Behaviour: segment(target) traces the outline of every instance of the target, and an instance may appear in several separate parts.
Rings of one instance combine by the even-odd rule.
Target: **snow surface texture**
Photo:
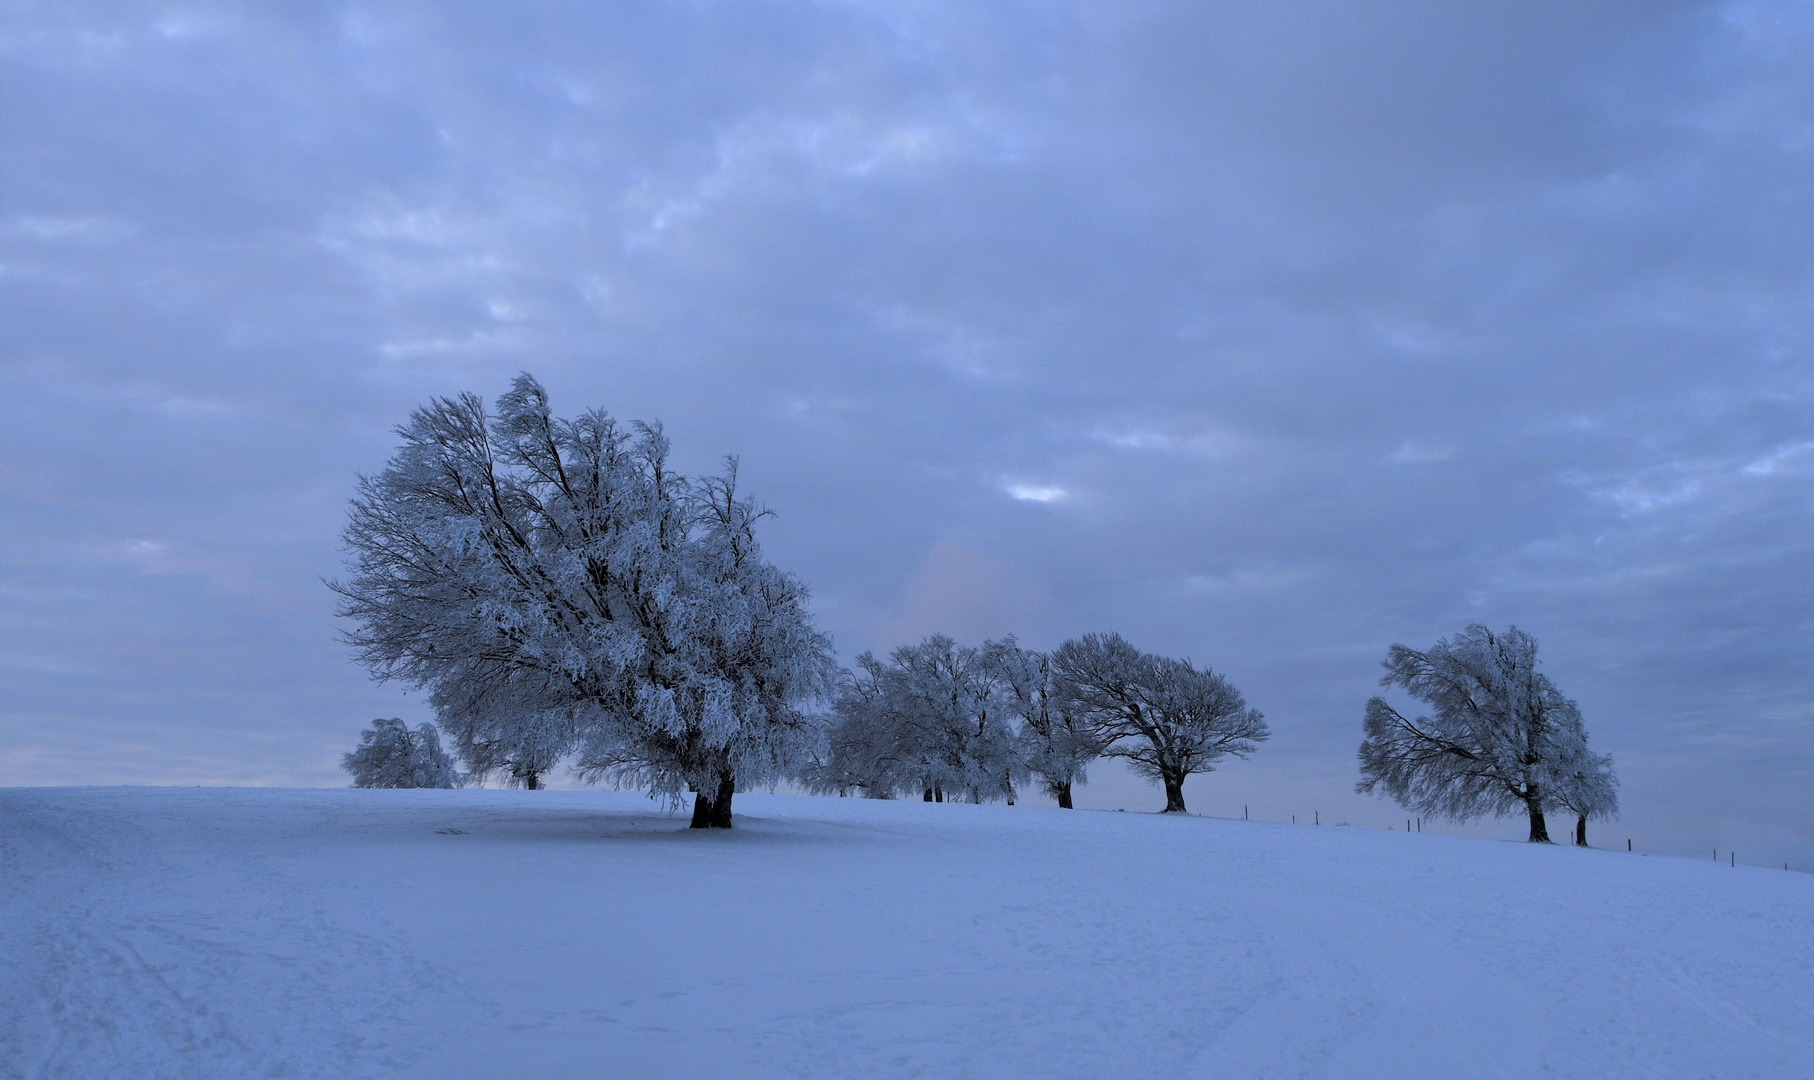
[[[8,1077],[1205,1077],[1805,1077],[1814,1058],[1814,876],[1778,870],[1397,832],[1036,808],[740,795],[734,832],[690,831],[637,794],[590,791],[416,791],[172,789],[0,789],[0,1075]]]

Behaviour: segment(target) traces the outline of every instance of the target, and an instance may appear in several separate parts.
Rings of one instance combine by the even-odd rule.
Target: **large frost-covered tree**
[[[1431,708],[1431,716],[1407,719],[1380,696],[1369,700],[1366,710],[1359,793],[1383,792],[1411,810],[1463,820],[1486,815],[1527,814],[1531,842],[1549,842],[1545,810],[1557,806],[1571,768],[1596,775],[1578,708],[1537,669],[1537,641],[1514,626],[1500,635],[1477,623],[1421,652],[1395,643],[1383,663],[1382,685],[1399,687]],[[1572,788],[1587,793],[1592,784],[1582,779]]]
[[[354,751],[343,755],[342,767],[353,776],[353,786],[361,788],[426,788],[443,789],[461,786],[463,779],[451,759],[442,748],[435,724],[423,722],[413,732],[400,718],[376,719],[362,734],[360,744]]]
[[[1101,734],[1078,709],[1072,708],[1061,691],[1049,655],[1020,647],[1013,635],[984,645],[985,658],[997,670],[1003,701],[1019,721],[1018,746],[1022,763],[1062,808],[1073,808],[1073,785],[1086,782],[1087,764],[1101,756],[1104,748]]]
[[[1050,656],[1068,708],[1088,721],[1106,749],[1104,755],[1125,758],[1137,773],[1162,783],[1166,796],[1165,812],[1186,812],[1182,786],[1189,775],[1213,770],[1215,762],[1225,756],[1247,757],[1270,733],[1261,713],[1247,706],[1241,694],[1221,675],[1186,661],[1143,653],[1117,634],[1090,634],[1065,642]]]
[[[812,625],[803,584],[763,560],[753,529],[764,513],[738,491],[735,461],[718,477],[688,478],[669,467],[669,444],[658,425],[622,426],[599,410],[566,421],[552,416],[543,387],[525,373],[498,402],[495,417],[471,394],[431,401],[398,430],[402,445],[381,473],[361,479],[344,535],[353,576],[333,585],[355,627],[345,636],[376,677],[422,686],[473,769],[505,771],[527,783],[570,754],[585,779],[609,777],[678,798],[693,791],[695,827],[730,827],[733,792],[780,778],[822,737],[822,722],[810,708],[829,691],[834,670],[828,639]]]
[[[991,650],[961,645],[945,635],[930,635],[919,643],[895,649],[884,662],[867,652],[857,658],[857,670],[838,699],[827,758],[802,776],[808,787],[819,791],[859,788],[875,798],[918,793],[929,802],[962,795],[974,802],[1014,799],[1014,784],[1026,775],[1016,748],[1012,706],[1004,698],[1002,671]]]

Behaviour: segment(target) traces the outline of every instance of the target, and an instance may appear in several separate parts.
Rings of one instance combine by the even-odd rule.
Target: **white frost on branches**
[[[342,765],[353,777],[353,786],[360,788],[425,788],[444,789],[462,786],[464,779],[442,748],[435,724],[424,722],[412,732],[400,718],[376,719],[362,734],[359,748],[343,756]]]
[[[403,443],[382,473],[361,479],[344,534],[354,575],[333,585],[356,628],[345,636],[374,675],[425,687],[461,755],[478,772],[503,771],[528,783],[570,754],[585,779],[608,777],[672,796],[696,792],[695,824],[729,825],[732,792],[777,781],[822,740],[822,723],[811,708],[831,687],[830,643],[812,624],[804,584],[763,560],[753,529],[765,512],[739,493],[734,458],[717,477],[689,478],[671,471],[668,442],[658,425],[622,426],[600,410],[567,421],[552,416],[542,387],[525,373],[499,401],[494,419],[473,394],[430,402],[397,431]]]
[[[1537,669],[1537,641],[1514,626],[1500,635],[1477,623],[1421,652],[1396,644],[1388,651],[1382,685],[1395,685],[1431,707],[1431,715],[1408,719],[1378,696],[1367,703],[1358,792],[1382,791],[1409,809],[1458,819],[1523,813],[1528,817],[1532,842],[1549,841],[1545,810],[1571,809],[1581,817],[1576,839],[1585,843],[1585,819],[1616,814],[1616,782],[1610,758],[1590,752],[1579,708]]]
[[[858,669],[839,697],[826,760],[803,773],[803,782],[812,790],[844,792],[854,788],[872,797],[915,795],[938,801],[961,795],[973,802],[1014,801],[1014,785],[1027,774],[1017,752],[1012,708],[1005,696],[1006,686],[995,649],[964,646],[943,635],[932,635],[917,644],[896,648],[885,662],[866,652],[857,658]]]

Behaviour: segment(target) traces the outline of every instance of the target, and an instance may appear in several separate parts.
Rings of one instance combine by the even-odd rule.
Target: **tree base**
[[[732,804],[735,788],[735,780],[727,776],[720,779],[713,797],[708,797],[705,792],[696,792],[692,820],[689,828],[700,829],[708,828],[719,829],[732,829]]]
[[[1534,843],[1550,843],[1551,839],[1548,833],[1545,817],[1539,805],[1531,802],[1528,809],[1530,827],[1529,842]]]
[[[1167,799],[1167,805],[1162,813],[1188,813],[1183,797],[1182,790],[1183,779],[1179,778],[1175,781],[1166,778],[1163,783]]]

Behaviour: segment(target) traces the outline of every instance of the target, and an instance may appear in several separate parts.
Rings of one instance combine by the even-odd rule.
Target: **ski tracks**
[[[54,815],[13,806],[7,806],[6,865],[22,869],[21,884],[6,895],[5,959],[0,961],[0,1074],[39,1080],[78,1078],[360,1077],[388,1075],[408,1066],[435,1037],[449,1005],[467,1004],[445,975],[412,956],[404,942],[364,911],[356,921],[369,932],[354,932],[323,902],[320,885],[287,877],[263,858],[226,860],[203,845],[187,844],[92,804],[106,799],[63,797]]]

